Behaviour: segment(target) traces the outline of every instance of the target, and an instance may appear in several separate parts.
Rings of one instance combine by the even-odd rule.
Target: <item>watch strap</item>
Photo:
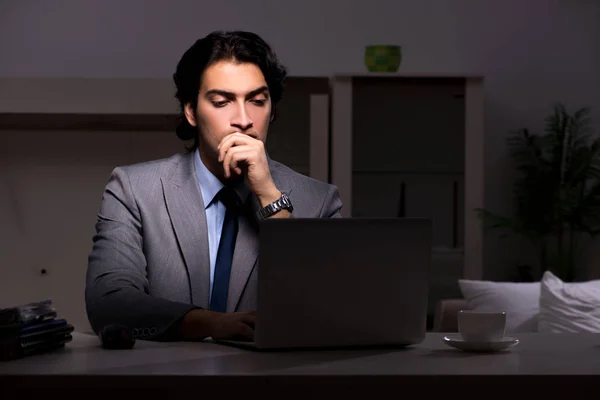
[[[262,220],[267,218],[273,215],[283,209],[286,209],[293,213],[293,207],[291,201],[286,193],[282,192],[282,194],[280,198],[257,211],[257,216],[258,220]]]

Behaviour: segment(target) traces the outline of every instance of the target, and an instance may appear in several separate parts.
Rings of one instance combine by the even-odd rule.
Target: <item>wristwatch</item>
[[[293,213],[293,206],[290,199],[286,193],[282,192],[282,194],[280,198],[261,209],[256,213],[259,221],[267,218],[271,216],[279,211],[283,209],[286,209]]]

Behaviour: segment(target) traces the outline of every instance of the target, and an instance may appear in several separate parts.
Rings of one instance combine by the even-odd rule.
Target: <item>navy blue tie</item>
[[[210,309],[214,311],[222,312],[226,311],[229,284],[231,268],[238,229],[238,217],[240,206],[239,198],[233,189],[225,186],[217,195],[218,199],[225,205],[226,209],[216,260]]]

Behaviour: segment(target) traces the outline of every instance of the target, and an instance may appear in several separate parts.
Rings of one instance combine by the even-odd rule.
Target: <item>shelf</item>
[[[483,80],[483,75],[476,73],[465,74],[451,73],[441,73],[427,72],[429,73],[417,72],[399,71],[397,72],[339,72],[332,75],[333,78],[372,78],[376,79],[381,78],[401,78],[399,79],[412,78],[443,79],[479,79]]]
[[[400,170],[356,170],[356,169],[352,171],[353,174],[362,175],[380,175],[384,174],[389,175],[447,175],[452,176],[463,175],[465,171],[422,171]]]

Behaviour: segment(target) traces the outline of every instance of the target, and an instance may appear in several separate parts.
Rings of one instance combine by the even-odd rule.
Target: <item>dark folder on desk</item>
[[[0,310],[0,360],[10,360],[30,355],[51,351],[62,347],[72,339],[73,326],[67,323],[66,319],[56,319],[56,312],[50,300],[42,302],[29,304]]]
[[[58,332],[50,334],[45,334],[35,338],[15,338],[0,340],[0,360],[6,361],[20,358],[31,355],[43,353],[64,347],[64,345],[72,340],[72,336],[68,330],[63,332]]]

